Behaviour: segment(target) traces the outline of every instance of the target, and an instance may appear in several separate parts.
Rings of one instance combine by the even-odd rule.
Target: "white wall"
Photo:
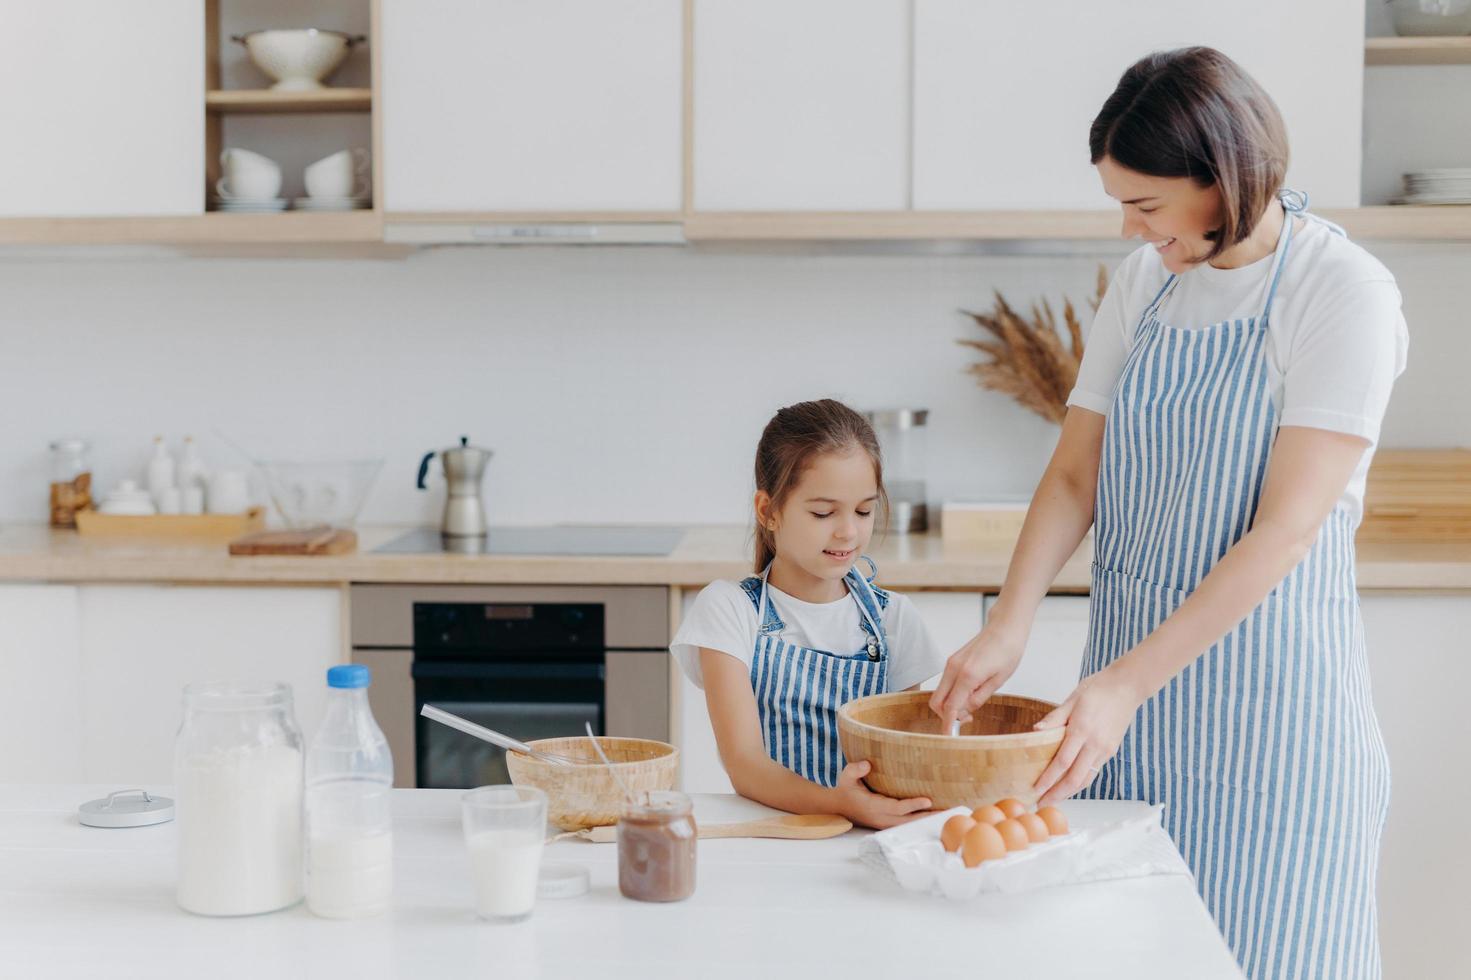
[[[421,252],[406,260],[231,260],[148,257],[4,256],[0,265],[0,522],[45,520],[47,441],[72,432],[96,439],[96,479],[107,486],[143,462],[152,435],[198,433],[214,462],[233,461],[216,428],[265,457],[384,456],[388,462],[362,516],[368,522],[434,522],[443,497],[412,488],[419,456],[464,434],[497,452],[489,467],[486,498],[492,522],[740,522],[746,516],[753,445],[772,410],[793,401],[832,394],[860,407],[905,405],[930,407],[930,497],[1031,490],[1055,439],[1055,429],[975,384],[963,371],[971,356],[954,341],[978,331],[957,309],[985,307],[996,287],[1017,305],[1067,293],[1080,303],[1091,291],[1097,257],[765,253],[641,248],[468,248]],[[1385,431],[1389,445],[1471,444],[1471,397],[1462,374],[1471,360],[1463,288],[1468,249],[1419,246],[1377,250],[1401,279],[1413,335],[1410,370],[1399,386]]]

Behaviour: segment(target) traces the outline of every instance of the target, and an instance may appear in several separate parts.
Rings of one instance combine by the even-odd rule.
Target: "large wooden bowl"
[[[623,794],[607,767],[598,758],[586,736],[535,740],[527,744],[534,749],[569,757],[585,764],[559,766],[516,752],[507,752],[506,763],[513,784],[540,787],[548,796],[548,820],[565,832],[616,823],[624,807]],[[637,795],[645,791],[674,789],[678,768],[678,750],[670,744],[654,740],[601,736],[598,742],[631,792]]]
[[[848,762],[868,760],[872,766],[866,781],[871,790],[893,798],[928,797],[936,810],[961,805],[976,807],[1010,796],[1030,805],[1037,801],[1032,786],[1055,753],[1065,734],[1063,727],[1037,732],[1031,727],[1057,706],[1045,701],[1017,696],[993,695],[961,729],[958,737],[940,733],[940,719],[928,708],[929,691],[908,691],[875,695],[850,701],[838,710],[840,745]]]

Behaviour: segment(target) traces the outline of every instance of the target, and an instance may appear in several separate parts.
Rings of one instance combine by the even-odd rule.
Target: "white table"
[[[617,891],[615,846],[568,840],[549,846],[546,860],[580,862],[591,869],[592,891],[579,899],[541,901],[530,921],[496,926],[474,918],[456,791],[395,790],[396,906],[385,919],[342,922],[317,919],[302,906],[263,916],[219,920],[186,914],[174,905],[175,825],[109,831],[82,827],[75,818],[76,804],[122,786],[0,786],[0,977],[371,978],[618,978],[947,977],[1009,974],[1015,977],[1240,980],[1241,974],[1186,875],[1103,882],[958,902],[905,892],[857,862],[858,831],[830,841],[711,840],[699,844],[697,893],[686,902],[659,906],[624,900]],[[771,811],[737,797],[696,797],[696,818],[709,822],[744,819]],[[1066,805],[1075,826],[1085,826],[1135,804],[1075,802]]]

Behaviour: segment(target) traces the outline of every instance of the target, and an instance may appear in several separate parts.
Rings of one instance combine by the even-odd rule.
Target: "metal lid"
[[[925,426],[928,413],[928,409],[915,409],[897,408],[871,411],[864,413],[870,423],[876,426],[889,427],[904,429]]]
[[[589,889],[590,876],[587,868],[582,865],[566,863],[549,863],[542,866],[539,875],[537,894],[538,898],[556,899],[577,897],[587,893]]]
[[[141,789],[131,789],[111,793],[106,798],[87,801],[78,807],[79,820],[84,825],[102,828],[121,828],[146,826],[163,823],[172,820],[175,814],[174,801],[170,798],[152,795]]]

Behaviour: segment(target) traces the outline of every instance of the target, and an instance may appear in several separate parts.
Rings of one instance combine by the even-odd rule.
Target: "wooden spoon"
[[[698,825],[698,838],[770,838],[804,840],[816,840],[836,837],[852,829],[852,822],[838,815],[797,815],[787,814],[734,823]],[[551,840],[575,837],[598,843],[613,843],[616,838],[616,828],[612,826],[600,826],[562,834]]]

